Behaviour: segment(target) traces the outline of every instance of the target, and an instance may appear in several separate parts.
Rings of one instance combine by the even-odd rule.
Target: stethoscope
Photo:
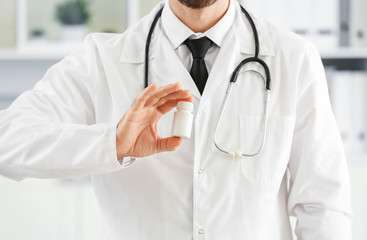
[[[260,47],[257,29],[249,13],[241,6],[241,10],[245,15],[251,26],[253,32],[255,43],[255,53],[254,57],[250,57],[245,59],[241,61],[235,69],[231,77],[229,85],[227,89],[218,120],[214,133],[214,144],[218,150],[228,155],[233,158],[246,157],[253,157],[258,155],[264,148],[267,131],[268,110],[268,106],[270,94],[270,84],[271,80],[269,67],[267,65],[263,60],[259,58]],[[253,70],[246,70],[259,74],[264,81],[264,93],[264,109],[263,132],[261,145],[259,146],[257,150],[251,153],[243,153],[239,150],[230,152],[225,150],[218,145],[216,139],[219,126],[231,92],[234,84],[237,80],[238,75],[241,69],[247,64],[255,62],[261,65],[264,70],[265,74],[265,78],[260,72]],[[149,48],[151,40],[152,35],[156,25],[163,11],[163,6],[157,13],[150,27],[146,42],[145,51],[145,88],[148,87],[148,79],[149,57]]]

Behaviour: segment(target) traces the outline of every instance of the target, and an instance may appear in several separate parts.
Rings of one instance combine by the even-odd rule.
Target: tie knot
[[[185,40],[184,44],[185,43],[191,52],[194,59],[197,58],[204,58],[208,50],[212,43],[212,42],[209,38],[205,37],[202,38],[189,40],[190,39]]]

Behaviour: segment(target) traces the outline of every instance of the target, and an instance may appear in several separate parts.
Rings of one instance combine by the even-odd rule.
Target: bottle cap
[[[183,110],[190,111],[190,113],[193,109],[193,104],[191,102],[181,101],[179,102],[178,102],[177,106],[177,110],[180,110],[178,111]]]

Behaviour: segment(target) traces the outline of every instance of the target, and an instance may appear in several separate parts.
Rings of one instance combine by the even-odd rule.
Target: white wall
[[[101,229],[99,211],[92,187],[88,178],[69,180],[50,180],[28,179],[21,182],[17,182],[0,177],[0,239],[7,240],[41,239],[64,240],[96,240],[100,238]]]
[[[15,7],[15,1],[4,0],[0,0],[0,48],[11,48],[15,46],[15,13],[14,15]]]
[[[367,164],[365,165],[353,165],[349,166],[351,178],[352,194],[352,204],[354,217],[353,218],[353,240],[367,240]]]

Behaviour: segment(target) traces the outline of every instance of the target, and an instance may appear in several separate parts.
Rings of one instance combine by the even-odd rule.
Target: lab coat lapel
[[[225,39],[221,48],[217,56],[210,73],[207,81],[201,102],[202,107],[209,99],[218,86],[226,87],[228,86],[230,77],[238,62],[242,55],[239,50],[238,41],[234,35],[232,30],[230,31]]]
[[[156,82],[160,85],[165,85],[177,82],[181,82],[183,89],[189,89],[196,98],[200,99],[201,95],[196,86],[189,73],[183,65],[176,54],[171,44],[162,31],[159,21],[153,33],[149,53],[149,84]],[[121,52],[120,61],[124,63],[128,63],[135,67],[137,66],[140,70],[139,74],[139,78],[144,79],[144,71],[142,67],[145,61],[145,54],[146,34],[149,30],[151,22],[149,22],[141,27],[141,31],[128,31],[124,45]],[[152,20],[158,11],[162,7],[164,3],[162,3],[155,8],[150,14],[149,16]]]
[[[183,89],[188,89],[191,91],[192,95],[199,99],[202,97],[196,86],[189,73],[180,60],[174,50],[172,46],[166,37],[162,36],[160,41],[157,41],[156,47],[155,54],[152,65],[154,72],[160,85],[165,85],[169,83],[181,82]]]

